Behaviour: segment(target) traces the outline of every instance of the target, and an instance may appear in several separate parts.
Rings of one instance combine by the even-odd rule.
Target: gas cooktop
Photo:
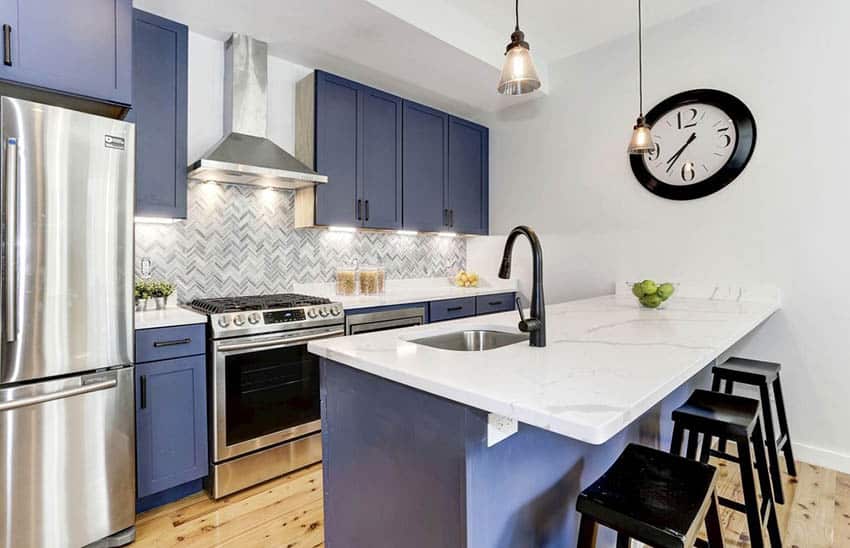
[[[190,302],[189,306],[196,310],[209,314],[217,314],[231,312],[238,312],[254,310],[266,310],[280,308],[289,308],[330,304],[330,299],[291,293],[281,294],[203,299],[197,299]]]

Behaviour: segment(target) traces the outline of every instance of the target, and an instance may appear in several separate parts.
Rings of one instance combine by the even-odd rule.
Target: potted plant
[[[167,282],[160,281],[150,283],[150,294],[154,299],[157,309],[164,309],[167,305],[168,298],[174,291],[174,285]]]
[[[134,287],[135,308],[138,312],[147,309],[150,296],[150,286],[149,282],[143,281],[136,281]]]

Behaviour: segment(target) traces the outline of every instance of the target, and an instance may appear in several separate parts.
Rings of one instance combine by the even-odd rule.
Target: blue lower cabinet
[[[515,302],[515,292],[490,295],[481,295],[475,297],[476,303],[476,315],[480,315],[503,312],[512,310],[516,307]]]
[[[430,321],[435,322],[463,318],[475,315],[475,297],[467,297],[454,299],[435,301],[430,302]]]
[[[208,470],[206,383],[206,362],[204,354],[136,365],[137,495],[140,499],[206,476]]]

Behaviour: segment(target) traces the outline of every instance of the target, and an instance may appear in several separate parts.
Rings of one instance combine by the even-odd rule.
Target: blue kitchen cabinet
[[[187,217],[187,137],[188,27],[140,10],[133,10],[133,107],[127,119],[136,123],[136,202],[135,211],[137,216],[182,218]]]
[[[83,97],[120,105],[131,104],[132,52],[132,0],[0,0],[0,23],[9,39],[0,43],[3,50],[0,65],[0,79],[11,83]]]
[[[402,125],[401,99],[386,93],[340,77],[317,70],[315,76],[315,171],[328,176],[328,183],[315,188],[315,224],[353,226],[390,229],[401,227],[402,175],[401,139]]]
[[[176,499],[200,488],[200,481],[208,472],[207,404],[206,361],[204,341],[205,325],[185,326],[136,330],[135,399],[136,403],[137,509],[141,511]]]
[[[448,137],[448,178],[446,190],[447,207],[449,211],[449,230],[466,234],[488,234],[488,188],[489,184],[488,169],[489,155],[488,128],[450,115]]]
[[[515,303],[516,295],[513,291],[509,293],[487,295],[480,295],[475,297],[475,307],[476,315],[483,315],[504,312],[513,310],[517,307]]]
[[[448,114],[410,101],[404,100],[403,154],[403,223],[405,229],[432,232],[448,230],[448,214],[444,194],[448,179]]]

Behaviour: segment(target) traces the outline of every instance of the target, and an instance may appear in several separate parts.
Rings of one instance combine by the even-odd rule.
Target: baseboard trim
[[[792,444],[796,460],[818,466],[832,469],[845,473],[850,474],[850,455],[826,449],[805,444],[795,443]]]

